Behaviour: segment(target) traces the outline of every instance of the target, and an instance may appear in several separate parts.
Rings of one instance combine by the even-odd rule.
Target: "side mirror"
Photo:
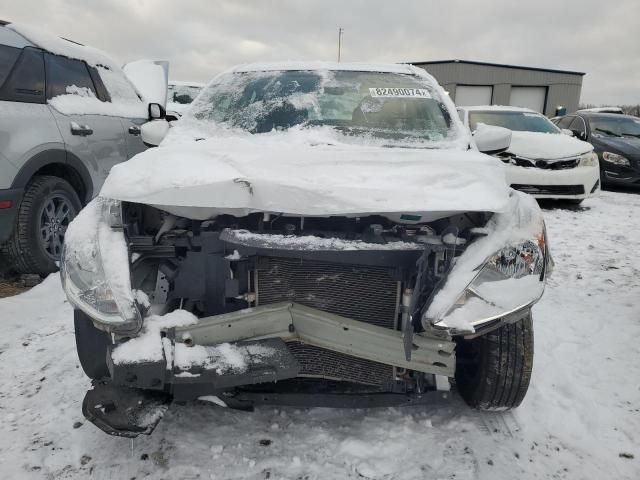
[[[573,131],[568,129],[561,129],[562,134],[564,134],[568,136],[573,137],[574,135]]]
[[[169,123],[164,120],[152,120],[152,121],[145,123],[141,126],[141,137],[145,145],[149,147],[158,146],[162,141],[168,132],[170,127]]]
[[[574,136],[579,139],[584,141],[585,140],[586,140],[586,133],[580,130],[572,130],[573,136]]]
[[[156,103],[150,103],[148,107],[149,113],[149,118],[152,120],[161,119],[165,117],[166,116],[166,112],[164,108],[160,104]]]
[[[479,151],[488,154],[494,154],[499,153],[508,149],[510,145],[512,136],[512,131],[506,128],[479,123],[473,135],[477,147]]]

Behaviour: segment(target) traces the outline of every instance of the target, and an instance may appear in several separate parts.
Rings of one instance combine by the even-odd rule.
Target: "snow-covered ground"
[[[75,351],[71,309],[61,292],[59,279],[55,275],[25,294],[0,300],[0,317],[4,330],[0,342],[0,478],[211,479],[325,479],[353,478],[398,479],[546,478],[589,479],[640,479],[640,259],[635,250],[640,237],[640,195],[605,192],[598,198],[585,200],[583,210],[547,209],[545,213],[556,269],[541,303],[535,308],[536,352],[532,385],[521,408],[504,414],[484,414],[469,410],[457,397],[447,406],[435,408],[418,407],[366,410],[259,408],[253,413],[228,410],[211,404],[195,403],[172,407],[153,435],[132,441],[107,436],[83,419],[80,406],[89,382],[79,367]]]

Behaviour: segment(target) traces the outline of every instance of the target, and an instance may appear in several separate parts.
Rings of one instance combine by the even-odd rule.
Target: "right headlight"
[[[60,270],[64,289],[71,304],[83,311],[92,319],[97,327],[122,334],[136,333],[142,327],[142,315],[131,290],[128,257],[128,252],[123,231],[112,228],[114,212],[118,211],[119,204],[99,197],[85,207],[71,224],[66,232]]]
[[[609,152],[603,152],[603,159],[607,161],[608,162],[621,166],[630,166],[630,164],[629,160],[625,157],[621,155]]]

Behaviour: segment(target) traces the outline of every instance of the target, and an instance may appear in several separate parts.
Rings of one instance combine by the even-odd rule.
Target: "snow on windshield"
[[[462,136],[457,126],[457,118],[452,118],[441,89],[427,78],[417,75],[386,72],[314,70],[261,71],[227,73],[220,76],[210,84],[194,103],[187,116],[199,121],[256,134],[289,129],[293,127],[329,127],[348,137],[366,137],[383,140],[387,143],[450,143]]]

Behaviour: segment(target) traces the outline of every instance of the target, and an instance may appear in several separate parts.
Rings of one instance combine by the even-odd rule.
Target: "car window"
[[[593,136],[621,137],[634,138],[640,138],[640,119],[638,118],[616,114],[611,114],[608,116],[598,116],[589,118],[590,125]]]
[[[85,63],[81,61],[50,54],[45,54],[46,60],[47,84],[47,100],[60,95],[75,94],[82,96],[90,96],[97,97],[95,88],[87,67]]]
[[[95,67],[89,67],[89,72],[95,86],[98,99],[104,102],[111,102],[111,97],[109,93],[102,80],[98,71]]]
[[[506,110],[490,110],[485,111],[469,111],[469,127],[471,131],[475,131],[478,123],[483,123],[488,125],[504,127],[514,131],[524,131],[548,133],[559,133],[559,129],[548,119],[544,116],[538,113],[526,111]]]
[[[30,103],[44,103],[45,83],[45,73],[44,68],[43,55],[41,51],[37,49],[29,47],[24,47],[21,52],[11,71],[0,90],[0,100]]]
[[[568,128],[573,131],[577,131],[583,134],[584,135],[586,135],[586,126],[584,121],[582,118],[575,116],[573,120]]]
[[[242,129],[254,134],[286,129],[296,126],[307,128],[328,128],[351,137],[372,138],[404,142],[439,142],[452,140],[458,132],[454,128],[447,108],[433,84],[421,77],[412,75],[380,72],[326,71],[294,71],[246,72],[223,75],[205,89],[194,102],[194,106],[186,116],[228,127]]]
[[[15,62],[23,49],[11,47],[3,45],[0,45],[0,87],[2,85],[8,76],[11,71],[13,67]]]
[[[562,118],[555,124],[560,128],[563,129],[568,129],[572,121],[575,117],[571,116],[566,116]]]

